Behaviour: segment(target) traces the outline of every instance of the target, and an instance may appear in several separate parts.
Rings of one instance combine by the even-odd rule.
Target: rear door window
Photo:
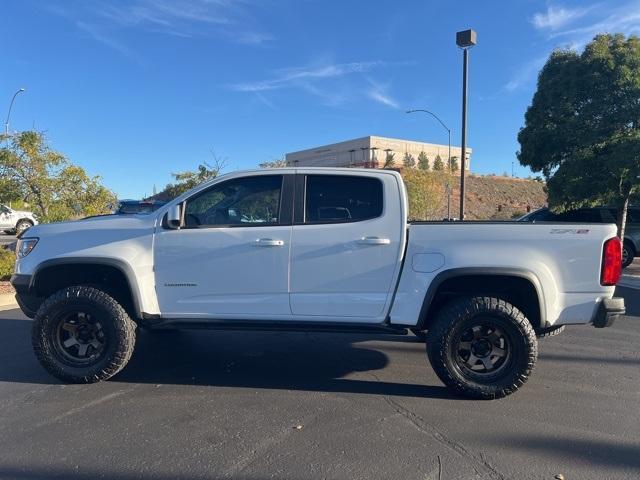
[[[383,207],[383,187],[381,181],[375,178],[359,176],[343,175],[308,175],[306,179],[305,200],[305,216],[304,223],[310,224],[325,223],[339,223],[356,222],[375,218],[382,215]]]

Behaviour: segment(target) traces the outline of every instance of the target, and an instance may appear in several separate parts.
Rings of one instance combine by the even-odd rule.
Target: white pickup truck
[[[0,230],[10,234],[15,233],[19,234],[34,225],[39,224],[32,212],[15,210],[4,205],[0,204]]]
[[[34,318],[32,342],[39,361],[51,374],[67,382],[93,382],[110,378],[125,366],[134,348],[136,327],[153,331],[183,328],[326,331],[406,334],[408,328],[419,335],[426,331],[427,354],[440,380],[459,393],[474,398],[498,398],[514,392],[527,380],[537,359],[537,338],[568,324],[589,324],[604,328],[625,311],[623,298],[612,298],[621,268],[621,247],[614,225],[498,222],[407,222],[407,195],[400,174],[387,170],[290,168],[230,173],[193,189],[154,212],[144,215],[95,217],[80,221],[34,226],[18,239],[16,272],[12,279],[23,313]]]

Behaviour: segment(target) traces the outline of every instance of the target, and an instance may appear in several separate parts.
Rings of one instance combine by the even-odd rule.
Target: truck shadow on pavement
[[[461,399],[443,386],[382,381],[375,372],[384,368],[390,363],[387,355],[373,347],[367,348],[356,344],[368,340],[396,341],[396,337],[376,335],[372,338],[353,334],[318,334],[278,332],[199,331],[195,330],[157,334],[139,331],[134,355],[127,366],[113,380],[120,382],[148,384],[185,385],[348,393],[446,399]],[[0,381],[18,383],[57,384],[61,383],[44,371],[35,358],[30,345],[31,320],[0,319],[0,338],[3,345],[0,355]],[[412,337],[397,337],[398,341],[415,343]],[[430,369],[425,354],[421,354],[424,369]],[[422,353],[424,347],[417,343]]]
[[[384,368],[390,363],[386,354],[374,349],[364,348],[353,344],[372,339],[358,335],[289,333],[185,331],[161,335],[141,333],[137,349],[127,368],[118,375],[117,380],[123,382],[190,385],[329,392],[450,399],[460,399],[443,386],[389,382],[379,379],[375,372]],[[424,369],[430,368],[424,357]]]

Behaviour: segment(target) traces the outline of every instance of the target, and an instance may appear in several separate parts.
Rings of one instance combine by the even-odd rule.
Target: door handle
[[[388,245],[391,243],[390,239],[371,236],[367,236],[369,237],[363,237],[357,241],[358,244],[367,245]]]
[[[255,241],[255,246],[260,247],[264,247],[283,246],[285,241],[281,240],[267,238],[260,238]]]

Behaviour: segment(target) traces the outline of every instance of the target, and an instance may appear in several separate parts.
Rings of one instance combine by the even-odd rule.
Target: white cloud
[[[521,65],[503,87],[509,93],[532,84],[552,49],[560,47],[580,51],[598,34],[613,33],[633,34],[640,35],[640,0],[631,0],[612,8],[608,3],[596,3],[578,8],[568,8],[561,6],[549,6],[545,12],[535,14],[531,20],[535,28],[545,32],[547,47],[547,53],[537,57]]]
[[[76,27],[84,32],[97,41],[111,48],[128,57],[133,57],[135,56],[133,52],[125,46],[102,32],[94,25],[81,21],[75,23]]]
[[[528,62],[519,68],[512,76],[508,82],[504,85],[504,89],[510,92],[514,91],[533,82],[542,66],[543,66],[547,58],[546,56],[541,56]]]
[[[118,3],[74,1],[70,0],[64,6],[45,3],[43,8],[69,20],[78,28],[88,34],[97,41],[126,55],[132,56],[132,51],[120,42],[120,31],[124,29],[137,29],[144,32],[182,37],[219,37],[228,42],[254,46],[266,44],[273,40],[273,36],[259,27],[247,6],[255,0],[130,0]]]
[[[386,64],[384,62],[376,61],[369,62],[356,62],[332,64],[310,67],[295,67],[280,70],[277,75],[270,79],[254,82],[242,83],[231,85],[232,90],[247,92],[251,92],[272,90],[291,87],[292,86],[303,86],[304,82],[321,79],[337,78],[356,73],[364,73]]]
[[[152,25],[158,27],[189,28],[188,24],[226,25],[233,22],[231,18],[234,13],[231,9],[229,4],[221,2],[211,2],[204,0],[184,0],[178,1],[156,0],[136,0],[116,6],[112,4],[102,3],[96,4],[94,13],[122,26],[144,26]]]
[[[367,97],[385,106],[395,109],[399,109],[400,107],[399,103],[387,92],[388,88],[388,85],[384,85],[377,82],[370,78],[369,77],[368,81],[371,86],[366,93]]]
[[[257,99],[263,104],[269,108],[273,110],[277,110],[276,109],[275,105],[260,92],[256,91],[254,93]]]
[[[390,107],[396,109],[400,108],[399,104],[392,98],[388,95],[374,89],[373,89],[368,92],[369,97],[374,100],[382,104]]]
[[[536,29],[546,29],[554,31],[571,23],[583,16],[589,11],[589,8],[577,8],[571,9],[563,7],[548,6],[546,12],[536,13],[531,20]]]
[[[320,63],[310,66],[285,68],[275,71],[273,76],[263,80],[239,83],[228,85],[230,89],[239,92],[262,94],[264,99],[267,92],[273,92],[278,90],[295,89],[318,98],[325,106],[337,106],[351,100],[366,98],[395,109],[400,108],[399,104],[388,92],[388,86],[377,82],[368,76],[376,70],[399,65],[411,65],[411,62],[396,62],[390,63],[377,60],[375,61],[363,61],[340,63]]]
[[[640,34],[640,2],[634,1],[616,9],[607,11],[607,14],[591,23],[576,27],[571,29],[561,30],[553,33],[553,38],[565,39],[571,45],[578,48],[582,48],[587,43],[597,34],[614,33],[622,33],[626,35]]]

